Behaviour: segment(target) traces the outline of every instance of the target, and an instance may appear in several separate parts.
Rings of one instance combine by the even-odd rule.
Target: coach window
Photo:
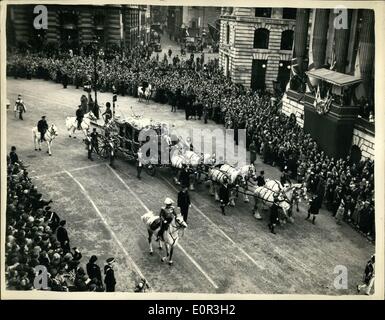
[[[270,18],[271,16],[271,8],[255,8],[255,17],[261,17]]]
[[[259,28],[254,31],[254,41],[253,48],[264,49],[268,49],[269,41],[269,30],[264,28]]]
[[[283,19],[290,19],[295,20],[296,18],[297,9],[295,8],[283,8]]]
[[[292,50],[293,44],[293,40],[294,32],[291,30],[286,30],[282,32],[281,42],[280,49],[283,50]]]

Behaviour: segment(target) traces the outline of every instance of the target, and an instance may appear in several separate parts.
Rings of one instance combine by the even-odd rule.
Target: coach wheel
[[[103,158],[108,158],[109,154],[108,146],[107,142],[102,139],[99,139],[98,144],[98,155]]]
[[[145,168],[147,174],[151,176],[154,176],[156,171],[155,166],[151,165],[146,165]]]
[[[99,149],[99,153],[100,157],[104,158],[104,159],[108,158],[109,154],[109,152],[107,146],[108,145],[105,145],[100,148]]]

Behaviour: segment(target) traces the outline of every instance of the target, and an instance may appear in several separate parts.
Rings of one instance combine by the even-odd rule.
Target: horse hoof
[[[52,156],[52,154],[49,154],[49,156]]]
[[[162,259],[161,257],[161,262],[164,262],[165,260],[164,256]]]
[[[159,246],[158,249],[160,250],[164,249],[163,248]]]
[[[171,266],[173,265],[173,261],[169,261],[168,263],[170,267]]]
[[[49,153],[47,150],[46,153]]]
[[[75,139],[76,137],[77,136],[72,137]]]
[[[41,148],[39,148],[38,151],[41,151]]]
[[[149,254],[152,255],[153,255],[153,251],[150,251]]]
[[[35,148],[35,151],[37,151],[39,150]]]

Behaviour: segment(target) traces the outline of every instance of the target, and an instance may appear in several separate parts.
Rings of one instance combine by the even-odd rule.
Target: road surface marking
[[[215,289],[218,289],[218,286],[196,261],[188,254],[182,246],[178,243],[176,246],[180,249],[195,266],[205,277],[211,284]],[[126,183],[118,174],[115,170],[108,165],[106,165],[114,174],[125,187],[138,201],[143,207],[143,208],[149,212],[150,210],[149,209],[143,202],[139,197]]]
[[[139,267],[137,265],[133,260],[124,247],[112,229],[91,198],[88,193],[80,182],[68,171],[63,171],[76,182],[82,191],[85,196],[92,205],[96,212],[99,216],[103,222],[106,227],[109,231],[118,245],[121,249],[127,258],[133,266],[135,270],[140,277],[145,279],[145,278]],[[151,286],[147,280],[147,282],[151,288]]]
[[[194,209],[199,213],[217,229],[223,236],[227,239],[255,265],[261,270],[265,270],[265,268],[259,264],[242,248],[233,240],[220,228],[194,204],[191,204]],[[168,184],[176,191],[178,192],[177,188],[173,185],[165,178],[162,175],[162,179]]]
[[[87,166],[77,168],[70,170],[64,170],[49,174],[47,174],[36,176],[32,176],[31,178],[39,179],[40,178],[53,176],[68,172],[80,171],[81,170],[88,169],[94,167],[100,166],[103,164],[101,163],[99,164],[95,164]]]

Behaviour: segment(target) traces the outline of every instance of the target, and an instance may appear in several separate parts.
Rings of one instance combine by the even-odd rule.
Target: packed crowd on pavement
[[[295,117],[288,117],[280,111],[280,96],[273,96],[269,93],[255,92],[233,83],[223,75],[215,59],[204,63],[204,57],[191,55],[189,59],[181,59],[171,52],[163,57],[155,56],[139,47],[122,55],[118,53],[108,59],[98,58],[97,63],[98,80],[97,85],[98,90],[106,92],[110,91],[118,94],[136,96],[138,86],[152,85],[154,91],[151,97],[157,102],[170,104],[174,112],[178,107],[186,111],[186,120],[201,119],[206,123],[210,120],[223,124],[228,128],[247,130],[247,144],[253,159],[259,153],[265,163],[278,167],[293,179],[306,183],[309,191],[317,196],[318,207],[324,205],[337,219],[338,224],[342,219],[351,224],[371,240],[375,237],[374,218],[374,160],[366,159],[354,164],[349,157],[342,159],[335,159],[326,155],[312,138],[296,122]],[[9,76],[30,78],[34,77],[48,79],[63,83],[64,87],[70,84],[81,87],[92,83],[94,71],[93,56],[69,54],[51,57],[41,54],[13,54],[8,58],[7,71]]]
[[[46,201],[33,183],[29,175],[27,167],[19,158],[16,152],[16,147],[13,146],[7,160],[7,187],[6,244],[5,257],[7,288],[11,290],[26,290],[39,289],[53,291],[114,291],[115,281],[113,270],[113,258],[107,259],[104,269],[104,283],[102,277],[102,272],[96,262],[97,256],[91,257],[85,268],[81,265],[82,259],[82,254],[78,248],[70,246],[70,241],[66,227],[66,221],[61,219],[51,206],[52,200]]]

